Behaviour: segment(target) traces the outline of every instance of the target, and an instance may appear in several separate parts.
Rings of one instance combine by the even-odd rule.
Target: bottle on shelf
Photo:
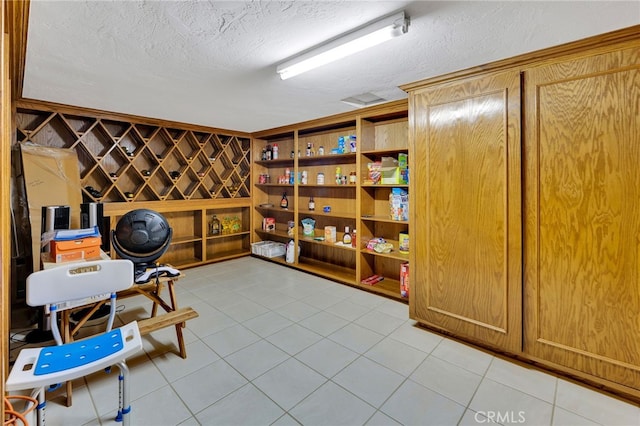
[[[262,151],[261,155],[261,159],[262,161],[266,161],[267,159],[267,153],[266,148],[263,148]]]
[[[352,245],[352,237],[349,231],[349,227],[347,226],[345,226],[345,230],[342,241],[343,243],[344,244],[350,246]]]
[[[307,143],[306,154],[307,157],[311,156],[311,143],[309,143],[311,142]]]
[[[353,229],[352,233],[351,231],[351,244],[353,248],[355,248],[357,247],[356,234],[356,229]]]
[[[284,192],[282,198],[280,202],[280,207],[284,209],[288,209],[288,201],[286,192]]]
[[[274,160],[278,159],[279,153],[279,149],[277,143],[274,143],[273,147],[272,148],[272,159]]]
[[[313,196],[310,196],[308,204],[308,209],[312,211],[315,210],[315,204]]]
[[[209,230],[209,234],[212,235],[219,235],[220,231],[220,221],[215,214],[213,216],[210,223]]]
[[[335,176],[335,183],[339,185],[342,183],[341,176],[341,169],[338,165],[338,167],[336,167]]]

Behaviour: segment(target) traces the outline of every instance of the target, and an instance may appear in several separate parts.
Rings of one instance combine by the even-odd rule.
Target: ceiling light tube
[[[282,80],[287,79],[302,73],[321,66],[376,45],[408,32],[408,21],[403,11],[372,23],[320,45],[277,66],[276,70]]]

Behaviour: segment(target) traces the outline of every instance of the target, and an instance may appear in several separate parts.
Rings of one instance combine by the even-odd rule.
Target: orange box
[[[51,251],[51,259],[57,263],[95,258],[100,258],[100,249],[101,239],[98,237],[88,237],[80,239],[64,241],[51,241],[50,247]]]

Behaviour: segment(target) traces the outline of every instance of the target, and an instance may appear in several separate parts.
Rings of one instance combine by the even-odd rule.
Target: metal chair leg
[[[118,413],[115,420],[118,422],[123,422],[123,426],[130,426],[130,414],[131,408],[130,404],[129,383],[128,379],[129,377],[129,369],[126,362],[122,361],[117,364],[120,371],[119,378],[119,402]]]

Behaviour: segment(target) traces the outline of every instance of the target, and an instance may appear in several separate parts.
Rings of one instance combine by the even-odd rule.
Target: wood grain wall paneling
[[[521,310],[520,203],[520,79],[517,70],[455,83],[431,87],[411,93],[415,126],[411,151],[417,174],[412,177],[419,194],[412,199],[414,212],[415,258],[412,278],[414,297],[410,300],[412,317],[426,323],[495,347],[517,352],[521,346],[520,317]]]
[[[640,174],[638,170],[640,157],[640,48],[636,47],[536,68],[524,73],[528,115],[526,125],[526,180],[525,313],[525,350],[534,356],[640,390],[640,231]]]

